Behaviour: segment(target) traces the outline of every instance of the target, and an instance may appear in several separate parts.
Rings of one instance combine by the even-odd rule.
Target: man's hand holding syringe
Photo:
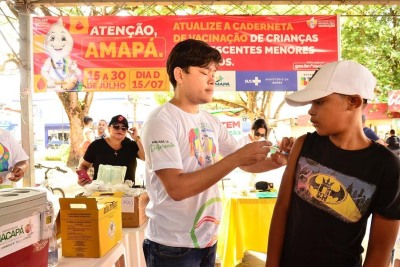
[[[286,165],[290,151],[294,143],[295,138],[291,137],[284,137],[281,141],[276,144],[275,144],[270,143],[272,142],[266,141],[272,145],[266,145],[269,149],[267,156],[269,156],[274,163],[278,165]]]

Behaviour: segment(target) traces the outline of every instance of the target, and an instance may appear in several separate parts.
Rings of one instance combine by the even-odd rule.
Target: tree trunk
[[[83,140],[83,118],[88,114],[91,104],[93,100],[94,92],[86,92],[83,101],[79,100],[77,92],[64,92],[62,93],[57,93],[58,96],[65,110],[69,120],[70,126],[70,151],[67,162],[67,166],[72,167],[77,166],[81,157],[79,147]]]

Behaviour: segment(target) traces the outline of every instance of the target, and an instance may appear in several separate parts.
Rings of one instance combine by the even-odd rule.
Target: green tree
[[[83,119],[88,113],[93,100],[94,94],[93,92],[77,93],[79,92],[63,92],[61,93],[57,93],[57,95],[60,100],[68,117],[70,124],[70,152],[67,159],[67,166],[77,166],[80,159],[80,154],[79,147],[83,140]],[[79,94],[84,94],[83,100],[79,98]]]
[[[376,93],[378,102],[387,102],[387,91],[400,89],[400,29],[399,24],[400,10],[400,6],[386,6],[380,10],[380,15],[375,15],[376,10],[371,6],[359,7],[356,14],[350,14],[346,17],[342,17],[343,23],[341,32],[342,48],[342,58],[354,60],[364,65],[370,69],[378,80]]]
[[[226,107],[231,108],[242,108],[242,113],[244,113],[244,116],[252,120],[258,117],[266,119],[267,121],[270,119],[277,119],[284,104],[285,103],[283,98],[278,99],[275,97],[274,99],[275,92],[265,91],[248,91],[246,92],[241,92],[231,93],[231,97],[228,97],[225,93],[221,95],[217,94],[213,99],[214,102],[221,104]],[[272,101],[280,101],[276,109],[272,111]]]

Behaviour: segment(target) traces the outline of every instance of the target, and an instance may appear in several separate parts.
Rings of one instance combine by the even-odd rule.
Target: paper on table
[[[124,166],[116,166],[99,164],[99,169],[97,175],[97,180],[101,180],[105,183],[108,184],[117,184],[124,183],[125,174],[128,167]]]

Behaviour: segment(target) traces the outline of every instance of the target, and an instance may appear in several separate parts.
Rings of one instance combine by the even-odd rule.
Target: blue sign
[[[236,71],[236,91],[297,91],[297,71],[273,71],[269,72],[263,71],[254,72],[240,71]]]

